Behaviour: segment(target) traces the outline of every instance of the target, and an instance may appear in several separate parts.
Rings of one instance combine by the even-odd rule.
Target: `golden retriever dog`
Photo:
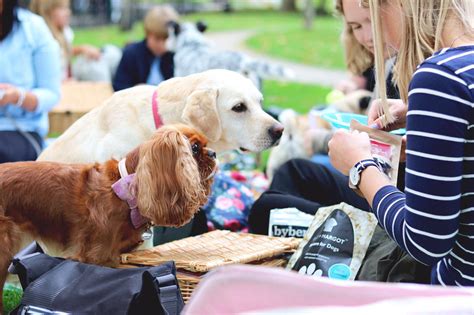
[[[207,139],[197,131],[187,126],[170,126],[162,127],[148,140],[129,153],[120,162],[113,159],[101,164],[66,164],[54,162],[21,162],[0,164],[0,314],[2,309],[2,290],[7,274],[7,268],[13,256],[20,248],[25,236],[30,235],[36,239],[52,243],[65,252],[68,257],[82,262],[110,266],[119,265],[120,254],[132,250],[142,243],[142,234],[150,225],[157,224],[164,226],[180,226],[188,222],[207,201],[216,165],[215,152],[207,148]]]
[[[102,162],[112,158],[120,158],[137,145],[150,138],[157,126],[162,124],[183,123],[192,126],[204,134],[209,139],[209,147],[218,152],[234,149],[258,152],[271,147],[280,139],[283,131],[283,125],[263,111],[261,104],[263,99],[262,95],[250,80],[235,72],[221,69],[215,69],[183,77],[178,77],[163,82],[157,86],[138,86],[117,92],[102,104],[79,119],[39,156],[38,161],[83,162]]]

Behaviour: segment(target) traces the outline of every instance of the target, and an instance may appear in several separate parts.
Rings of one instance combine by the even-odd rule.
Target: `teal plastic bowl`
[[[335,128],[340,129],[340,128],[349,130],[350,128],[350,124],[351,120],[355,120],[364,125],[368,125],[368,117],[363,115],[348,113],[326,113],[322,115],[322,118],[329,122],[333,128]]]
[[[364,115],[349,113],[336,113],[326,113],[320,116],[330,123],[333,128],[341,129],[339,128],[350,130],[350,124],[351,120],[355,120],[364,125],[368,125],[368,117]],[[390,132],[398,135],[403,135],[407,132],[405,128],[392,131]]]

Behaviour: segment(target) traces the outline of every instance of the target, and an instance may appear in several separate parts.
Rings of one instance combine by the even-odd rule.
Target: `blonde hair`
[[[345,60],[346,66],[350,72],[356,75],[360,75],[366,70],[374,64],[373,54],[360,43],[356,38],[351,27],[347,23],[344,18],[344,27],[341,36],[341,40],[344,47]],[[342,0],[335,0],[335,6],[336,12],[340,15],[344,16],[344,10]]]
[[[32,0],[30,4],[30,10],[35,13],[43,17],[49,28],[53,36],[59,44],[67,60],[69,59],[71,52],[71,48],[64,34],[64,30],[57,27],[52,21],[52,14],[55,9],[59,7],[70,7],[70,0]]]
[[[435,52],[452,44],[442,42],[442,36],[448,21],[453,21],[460,24],[466,36],[474,36],[474,0],[397,0],[403,13],[401,43],[394,69],[394,79],[400,91],[401,99],[408,104],[408,92],[409,84],[416,67]],[[374,34],[376,77],[377,82],[384,80],[383,41],[383,34],[380,16],[380,7],[387,0],[363,0],[364,4],[368,3],[371,12],[372,26]],[[382,108],[385,115],[385,125],[393,120],[389,113],[386,102]],[[380,95],[386,99],[385,84],[378,84]]]
[[[172,6],[168,5],[157,5],[150,9],[147,13],[144,19],[144,28],[146,34],[151,34],[159,38],[167,39],[168,35],[168,27],[167,23],[174,21],[176,22],[179,21],[179,15]]]

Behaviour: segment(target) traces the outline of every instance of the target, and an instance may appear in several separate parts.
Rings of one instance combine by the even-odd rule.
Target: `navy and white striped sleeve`
[[[406,185],[404,194],[392,186],[385,186],[376,193],[372,207],[381,224],[392,238],[414,258],[428,265],[433,265],[447,255],[453,247],[459,227],[459,218],[461,206],[464,146],[469,123],[467,117],[469,117],[472,104],[469,90],[465,83],[449,69],[433,63],[423,64],[416,72],[410,85],[409,106],[407,117],[407,146]]]

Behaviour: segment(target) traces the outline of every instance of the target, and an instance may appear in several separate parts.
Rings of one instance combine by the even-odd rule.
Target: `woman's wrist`
[[[17,107],[22,108],[25,101],[26,96],[26,92],[25,90],[21,88],[17,88],[16,91],[17,96],[16,97],[17,101],[16,102],[14,105]]]
[[[16,107],[21,108],[26,111],[32,112],[35,111],[38,105],[38,99],[36,95],[22,88],[16,88],[16,90],[15,94],[17,94],[12,97],[13,100],[12,100],[11,104]]]
[[[376,167],[367,167],[360,175],[360,183],[358,187],[368,202],[371,207],[374,198],[379,189],[385,186],[390,185],[390,183],[386,175],[385,175]]]
[[[362,161],[366,160],[373,159],[372,155],[370,154],[360,154],[351,159],[351,167],[357,166],[356,165],[356,164]]]

